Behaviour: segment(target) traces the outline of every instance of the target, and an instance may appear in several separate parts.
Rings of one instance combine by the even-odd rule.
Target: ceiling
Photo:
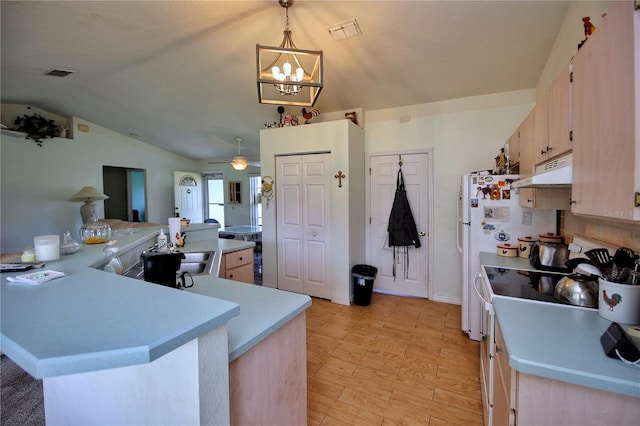
[[[276,0],[262,1],[1,1],[1,102],[27,104],[61,115],[75,116],[124,134],[136,134],[140,140],[194,160],[224,159],[237,154],[236,136],[243,137],[242,155],[259,157],[259,130],[279,118],[275,106],[258,104],[256,81],[256,44],[279,46],[285,23],[285,11]],[[315,106],[321,113],[361,108],[366,111],[535,87],[542,71],[570,2],[566,1],[330,1],[297,0],[288,12],[294,41],[298,48],[324,50],[324,87]],[[355,17],[364,34],[336,42],[327,28]],[[76,72],[64,78],[42,75],[55,67]],[[287,107],[287,111],[301,116],[300,107]]]

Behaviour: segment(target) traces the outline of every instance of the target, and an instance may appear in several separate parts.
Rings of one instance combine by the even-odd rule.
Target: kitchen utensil
[[[618,265],[619,267],[632,268],[635,260],[635,254],[632,249],[625,247],[621,247],[616,250],[613,259],[614,264]]]
[[[556,285],[554,293],[554,297],[559,300],[577,306],[594,308],[598,306],[598,277],[592,276],[587,276],[580,274],[571,274],[561,279]]]
[[[634,265],[635,257],[635,253],[630,249],[626,247],[619,247],[616,251],[613,257],[613,262],[610,270],[606,278],[611,281],[619,283],[626,283],[629,277],[629,274]]]
[[[585,254],[589,259],[593,261],[595,265],[599,267],[601,270],[605,270],[605,268],[610,268],[612,264],[612,260],[608,250],[605,248],[597,248],[586,251]]]
[[[564,244],[554,243],[537,242],[532,246],[529,259],[531,265],[537,269],[558,272],[571,272],[571,269],[566,266],[566,263],[568,259],[568,246]]]

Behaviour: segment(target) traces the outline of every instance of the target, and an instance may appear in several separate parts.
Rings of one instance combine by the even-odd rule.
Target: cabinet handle
[[[503,351],[502,350],[499,346],[496,346],[496,354]]]
[[[230,274],[229,277],[232,278],[233,278],[233,274]]]
[[[541,150],[540,153],[542,155],[543,155],[548,151],[544,150]]]
[[[242,261],[243,259],[242,255],[240,258],[239,256],[239,260]]]

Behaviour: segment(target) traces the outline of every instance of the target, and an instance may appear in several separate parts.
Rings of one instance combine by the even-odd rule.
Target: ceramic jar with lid
[[[504,244],[499,244],[497,247],[497,255],[505,257],[517,257],[519,249],[518,246],[514,246],[510,244],[506,243],[502,243]]]
[[[539,239],[532,237],[527,236],[525,237],[518,238],[518,257],[527,258],[528,260],[532,247],[534,243]]]
[[[561,244],[563,241],[563,239],[561,235],[557,235],[550,233],[543,233],[545,234],[540,234],[539,237],[540,242],[547,243],[557,243]]]

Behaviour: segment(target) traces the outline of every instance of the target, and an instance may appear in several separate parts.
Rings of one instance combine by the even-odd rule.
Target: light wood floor
[[[374,293],[370,306],[345,306],[314,298],[307,314],[308,425],[386,425],[405,424],[428,425],[481,425],[483,421],[479,372],[479,343],[468,339],[460,329],[460,306],[410,298]]]

